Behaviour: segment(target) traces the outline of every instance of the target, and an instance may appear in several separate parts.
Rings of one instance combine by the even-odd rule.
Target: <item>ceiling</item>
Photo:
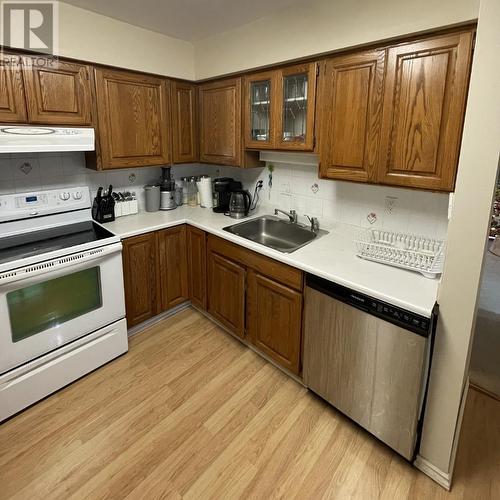
[[[298,3],[303,0],[140,0],[63,0],[67,3],[137,26],[187,41],[194,41],[241,26],[276,11]]]

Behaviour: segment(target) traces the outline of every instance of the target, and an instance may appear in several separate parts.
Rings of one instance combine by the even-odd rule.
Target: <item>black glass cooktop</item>
[[[0,263],[8,262],[14,260],[25,258],[100,240],[112,237],[112,233],[91,221],[86,221],[78,223],[64,225],[48,229],[21,234],[19,235],[0,238]]]

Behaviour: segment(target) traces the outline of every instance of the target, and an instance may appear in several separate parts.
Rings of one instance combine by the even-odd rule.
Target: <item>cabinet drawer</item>
[[[211,235],[208,236],[208,249],[234,261],[239,263],[294,289],[301,291],[303,287],[303,272],[295,268],[279,262],[271,258],[264,256],[240,246]]]

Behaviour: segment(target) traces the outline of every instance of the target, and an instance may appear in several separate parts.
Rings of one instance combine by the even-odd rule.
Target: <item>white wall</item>
[[[500,68],[498,61],[500,50],[500,2],[496,0],[481,0],[478,29],[456,187],[453,213],[448,228],[448,248],[445,268],[439,295],[440,315],[431,375],[428,406],[423,431],[420,455],[442,471],[450,473],[453,467],[452,451],[460,430],[456,423],[468,369],[469,357],[484,250],[499,159],[500,131]]]
[[[477,19],[479,0],[311,0],[282,10],[241,27],[195,42],[196,78],[201,79],[340,49],[440,27]]]
[[[194,49],[191,43],[147,30],[61,2],[59,2],[59,24],[60,28],[59,39],[59,55],[77,59],[163,75],[193,80],[195,76],[194,69]]]

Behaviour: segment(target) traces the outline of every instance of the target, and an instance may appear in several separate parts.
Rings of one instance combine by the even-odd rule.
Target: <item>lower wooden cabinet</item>
[[[248,273],[247,316],[247,333],[252,344],[275,361],[293,373],[298,374],[300,370],[301,337],[302,329],[302,293],[292,289],[274,280],[251,271]]]
[[[142,322],[187,300],[188,295],[186,241],[186,230],[184,225],[156,232],[152,232],[123,240],[123,261],[127,324],[129,328]]]
[[[301,349],[302,339],[303,273],[297,269],[190,226],[181,225],[175,227],[125,239],[123,243],[123,254],[127,323],[131,327],[190,299],[193,305],[205,311],[229,331],[257,349],[292,373],[299,375],[301,370]]]
[[[206,262],[206,235],[204,231],[188,225],[186,230],[187,248],[189,297],[193,305],[201,309],[206,310],[207,306],[207,292],[206,287],[207,283]]]
[[[216,319],[233,333],[241,338],[245,336],[245,268],[226,258],[210,250],[207,255],[208,267],[208,312]]]
[[[207,239],[208,291],[208,313],[233,333],[253,345],[260,351],[292,373],[300,374],[301,366],[303,273],[297,269],[217,237],[209,235]]]
[[[156,235],[154,232],[126,239],[123,242],[123,263],[126,309],[127,323],[128,327],[138,324],[154,316],[157,312],[157,277],[158,265],[156,243]]]
[[[159,286],[159,313],[172,308],[188,300],[188,287],[187,264],[186,241],[186,227],[182,225],[157,232],[158,244],[159,268],[158,278]]]

